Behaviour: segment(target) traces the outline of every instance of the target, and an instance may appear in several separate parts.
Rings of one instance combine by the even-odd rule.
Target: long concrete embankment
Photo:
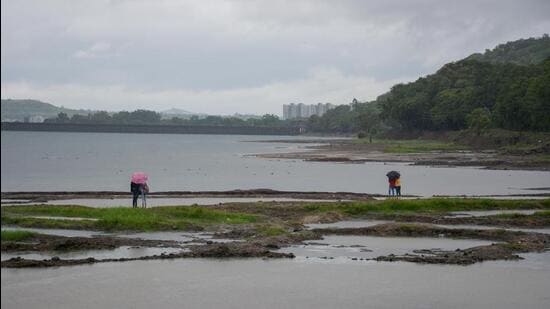
[[[271,127],[249,126],[214,126],[180,125],[127,125],[105,124],[92,124],[50,123],[33,123],[11,122],[1,122],[1,130],[12,131],[47,131],[70,132],[93,132],[116,133],[147,133],[170,134],[222,134],[255,135],[297,135],[301,133],[300,128],[296,127]]]

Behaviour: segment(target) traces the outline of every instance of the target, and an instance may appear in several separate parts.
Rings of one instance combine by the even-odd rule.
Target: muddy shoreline
[[[425,224],[399,224],[392,223],[376,225],[372,227],[358,228],[338,228],[316,229],[312,231],[324,235],[359,235],[364,236],[397,237],[439,237],[463,239],[480,239],[500,242],[489,245],[449,251],[430,249],[418,250],[412,254],[379,256],[373,260],[391,262],[400,261],[431,264],[450,264],[467,265],[490,260],[513,260],[522,259],[517,253],[540,252],[550,249],[550,235],[535,233],[516,232],[501,230],[452,229],[443,228]]]
[[[375,198],[385,197],[386,195],[349,192],[325,192],[303,191],[282,191],[267,189],[252,189],[250,190],[208,191],[162,191],[149,193],[147,197],[154,198],[205,198],[214,197],[218,198],[222,197],[241,198],[287,198],[300,199],[323,200],[372,200]],[[25,191],[15,192],[1,192],[1,196],[2,200],[17,200],[14,204],[29,203],[42,203],[54,200],[73,199],[96,199],[131,198],[131,193],[120,191]],[[405,195],[402,197],[418,197],[414,195]]]
[[[294,244],[299,244],[306,240],[319,240],[325,235],[348,235],[390,237],[433,237],[457,239],[477,239],[495,241],[494,244],[450,251],[431,249],[415,250],[412,254],[397,255],[391,254],[364,260],[370,260],[391,262],[400,261],[430,264],[444,264],[467,265],[490,260],[517,260],[522,258],[517,254],[532,252],[542,252],[550,249],[550,235],[500,230],[449,229],[426,224],[416,224],[387,223],[364,228],[337,228],[315,229],[308,231],[301,230],[291,235],[253,239],[243,242],[219,243],[207,242],[201,245],[188,246],[171,242],[134,239],[121,239],[114,237],[101,237],[85,238],[39,235],[31,240],[40,244],[33,247],[36,251],[88,249],[107,249],[124,245],[159,246],[180,246],[190,250],[181,252],[131,258],[117,258],[97,259],[92,257],[80,259],[62,259],[55,256],[49,259],[36,260],[17,257],[2,261],[1,268],[52,267],[111,262],[123,262],[127,261],[190,258],[295,258],[294,254],[277,252],[275,250]],[[2,243],[2,252],[19,251],[22,247],[10,247],[10,243]],[[233,236],[242,236],[244,232],[234,233]],[[227,232],[224,237],[230,236]]]
[[[148,198],[218,198],[286,198],[310,200],[344,200],[367,201],[379,198],[385,198],[388,196],[381,194],[362,193],[352,192],[326,192],[304,191],[283,191],[267,189],[253,189],[249,190],[207,191],[162,191],[149,193]],[[120,191],[14,191],[12,192],[1,192],[1,198],[5,204],[21,204],[44,203],[57,200],[84,199],[109,199],[122,198],[131,199],[131,193]],[[520,194],[498,195],[474,195],[470,196],[464,195],[455,196],[443,195],[435,195],[434,198],[480,198],[503,197],[550,197],[550,192],[546,193]],[[404,198],[418,198],[421,196],[413,195],[403,195]]]
[[[387,145],[378,143],[366,144],[354,143],[353,139],[347,140],[317,140],[309,143],[313,144],[304,147],[306,151],[282,153],[269,153],[256,155],[257,157],[269,159],[291,159],[318,162],[332,162],[352,164],[360,164],[370,162],[386,162],[407,163],[413,165],[451,167],[481,167],[486,169],[505,170],[523,170],[550,171],[550,164],[545,160],[540,160],[534,155],[514,155],[491,150],[432,151],[413,153],[398,153],[386,152]],[[285,140],[276,142],[289,143],[300,143],[300,140]]]

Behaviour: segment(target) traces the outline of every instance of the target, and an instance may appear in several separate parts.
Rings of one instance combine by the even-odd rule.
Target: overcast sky
[[[136,0],[51,1],[1,0],[1,97],[18,99],[31,98],[69,107],[115,111],[142,108],[160,111],[171,108],[211,114],[266,113],[282,114],[282,104],[293,102],[347,104],[355,97],[361,101],[374,99],[390,89],[395,83],[411,81],[435,71],[444,64],[508,41],[550,33],[550,0],[470,0],[454,1],[432,0],[358,0],[220,1],[198,0]]]

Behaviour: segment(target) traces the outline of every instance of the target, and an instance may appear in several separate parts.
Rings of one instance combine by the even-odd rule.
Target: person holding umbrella
[[[131,181],[131,186],[130,186],[133,197],[133,208],[137,208],[137,200],[141,194],[142,200],[142,207],[145,208],[146,206],[146,195],[149,191],[147,183],[148,177],[146,173],[140,172],[136,172],[132,174]]]
[[[397,194],[396,189],[396,182],[400,177],[400,173],[396,171],[391,171],[386,174],[386,175],[388,178],[389,186],[388,195],[390,196],[394,196]]]

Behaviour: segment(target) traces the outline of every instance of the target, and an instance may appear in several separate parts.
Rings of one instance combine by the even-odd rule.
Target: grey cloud
[[[334,70],[349,80],[366,80],[369,84],[384,85],[396,80],[410,80],[436,70],[443,64],[507,41],[530,36],[539,36],[550,28],[550,1],[482,0],[478,1],[396,0],[376,1],[330,0],[274,1],[186,1],[152,0],[124,1],[9,1],[2,1],[2,75],[3,97],[21,93],[23,88],[36,95],[52,96],[48,89],[87,89],[86,94],[107,87],[119,87],[130,91],[118,91],[116,96],[134,91],[147,92],[153,97],[157,94],[178,93],[178,103],[186,93],[194,100],[204,100],[216,104],[211,98],[232,92],[249,93],[264,90],[266,96],[271,96],[267,89],[279,89],[273,85],[286,84],[286,88],[305,96],[313,91],[334,99],[330,93],[341,93],[340,103],[346,102],[350,90],[358,91],[355,97],[372,98],[386,90],[366,85],[363,90],[355,86],[328,93],[323,89],[311,90],[314,86],[323,87],[312,78],[311,72],[320,69]],[[240,105],[244,111],[261,103],[250,101],[253,96],[242,96]],[[306,79],[311,79],[308,90],[298,91],[289,84],[303,85]],[[71,100],[67,106],[84,107],[85,102]],[[281,105],[294,98],[278,96]],[[272,103],[266,104],[265,110],[273,110]],[[63,95],[56,95],[55,100],[63,100]],[[345,83],[336,83],[341,87],[346,87]]]

